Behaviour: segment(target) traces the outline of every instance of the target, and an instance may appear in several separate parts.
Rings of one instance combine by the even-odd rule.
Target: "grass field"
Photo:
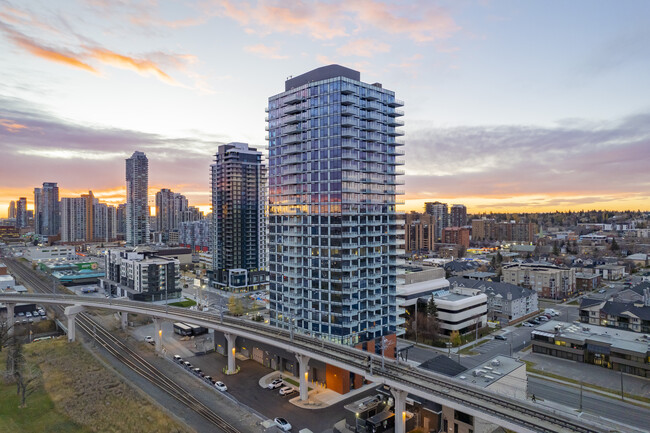
[[[186,298],[184,301],[175,302],[173,303],[169,303],[170,306],[174,306],[187,308],[193,306],[195,306],[197,303],[194,301]]]
[[[28,397],[26,409],[19,409],[15,385],[0,384],[0,432],[85,432],[108,433],[124,432],[143,433],[188,433],[194,431],[179,424],[138,392],[125,383],[111,371],[106,369],[87,351],[78,343],[69,343],[63,338],[24,345],[27,361],[38,365],[43,374],[43,384],[38,392]]]

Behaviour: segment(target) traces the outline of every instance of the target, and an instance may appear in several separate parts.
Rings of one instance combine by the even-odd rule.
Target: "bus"
[[[175,322],[173,326],[174,330],[174,333],[178,334],[182,336],[191,336],[192,334],[192,328],[186,324],[185,324],[181,322]]]
[[[204,334],[208,332],[207,328],[192,324],[185,324],[192,329],[192,335],[196,336]]]

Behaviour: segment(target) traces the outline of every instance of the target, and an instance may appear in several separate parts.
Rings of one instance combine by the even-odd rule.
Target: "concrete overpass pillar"
[[[6,303],[7,315],[6,320],[6,324],[8,329],[8,333],[9,337],[14,335],[15,317],[14,319],[15,309],[15,303]]]
[[[215,340],[215,330],[213,329],[209,329],[208,332],[208,337],[206,338],[205,345],[205,352],[214,351],[216,347]]]
[[[153,337],[155,342],[155,350],[158,354],[162,352],[162,324],[163,320],[159,318],[153,318],[155,336]]]
[[[126,312],[121,312],[120,314],[121,324],[121,328],[122,330],[126,330],[128,326],[128,313]]]
[[[234,374],[236,373],[235,350],[235,344],[237,336],[233,334],[227,333],[223,333],[227,341],[228,351],[228,367],[227,374]]]
[[[300,390],[300,400],[304,401],[308,400],[308,365],[310,358],[304,355],[296,354],[296,357],[299,363],[299,368]]]
[[[391,392],[394,398],[395,402],[394,406],[395,420],[395,433],[405,433],[406,410],[406,398],[408,393],[406,391],[393,388],[391,388]]]
[[[76,317],[78,313],[84,311],[84,307],[79,305],[72,305],[74,306],[69,306],[64,309],[64,313],[67,318],[67,322],[68,340],[70,342],[74,342],[76,338]]]

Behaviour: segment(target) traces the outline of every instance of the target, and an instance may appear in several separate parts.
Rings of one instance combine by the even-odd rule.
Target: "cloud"
[[[371,39],[356,39],[358,40],[353,40],[338,48],[337,51],[340,55],[345,56],[372,57],[377,53],[385,53],[390,51],[390,45]]]
[[[614,122],[602,123],[583,121],[560,122],[561,126],[547,127],[508,125],[421,129],[410,134],[406,147],[407,170],[407,197],[413,199],[440,196],[497,198],[538,195],[560,197],[599,197],[643,193],[650,191],[650,178],[647,174],[647,162],[650,158],[650,113],[640,113]]]
[[[149,159],[151,189],[164,186],[181,193],[188,191],[187,197],[194,203],[206,204],[205,191],[209,191],[209,167],[219,145],[227,141],[221,137],[206,138],[190,137],[170,137],[130,130],[92,127],[73,123],[59,118],[43,110],[38,106],[20,99],[0,95],[0,154],[12,163],[3,167],[2,186],[0,190],[0,203],[30,194],[34,187],[45,181],[58,182],[62,189],[70,191],[118,191],[118,195],[124,184],[125,161],[136,149],[145,152]],[[4,125],[22,125],[17,134]]]
[[[0,21],[0,31],[17,47],[40,58],[91,72],[95,74],[101,74],[92,61],[119,68],[133,71],[145,77],[152,76],[168,84],[176,86],[182,86],[179,82],[170,76],[162,67],[169,68],[183,72],[197,83],[196,87],[207,88],[201,77],[187,70],[189,65],[197,61],[196,56],[185,54],[174,54],[157,51],[138,56],[123,54],[103,47],[99,44],[74,32],[63,18],[59,20],[65,28],[65,33],[50,25],[47,29],[64,36],[59,43],[75,47],[75,50],[42,43],[36,38],[26,35],[26,31],[32,30],[36,27],[42,28],[44,24],[32,14],[26,11],[4,9],[4,15],[17,18],[11,21],[17,23],[24,31]]]
[[[28,128],[24,125],[22,125],[13,121],[8,119],[4,119],[0,118],[0,125],[4,127],[7,131],[13,133],[13,132],[17,132],[23,129]]]
[[[145,59],[139,59],[116,53],[106,49],[94,48],[89,51],[89,56],[106,64],[123,69],[135,71],[141,75],[146,76],[152,75],[169,84],[178,85],[178,83],[156,65],[153,61]]]
[[[224,0],[214,0],[209,9],[213,13],[216,6],[216,14],[228,17],[239,23],[247,32],[265,34],[277,33],[306,34],[318,40],[328,40],[345,36],[363,29],[372,28],[390,34],[404,35],[417,42],[426,42],[448,38],[460,28],[446,11],[432,5],[426,1],[420,1],[409,3],[395,3],[376,0],[362,0],[348,1],[340,0],[310,3],[299,1],[287,3],[270,0],[259,0],[255,2]]]
[[[279,47],[275,46],[267,46],[263,44],[258,44],[250,46],[243,47],[245,51],[255,54],[260,57],[270,59],[285,59],[289,57],[279,53]]]

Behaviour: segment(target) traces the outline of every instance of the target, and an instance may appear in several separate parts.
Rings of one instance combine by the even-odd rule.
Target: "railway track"
[[[104,348],[110,354],[145,379],[219,428],[223,433],[242,433],[226,421],[215,412],[186,391],[179,385],[151,364],[113,335],[85,313],[79,313],[77,319],[77,326]],[[30,270],[25,269],[24,265],[6,259],[5,262],[12,272],[30,285],[32,289],[40,293],[50,294],[54,291],[48,288],[48,285]],[[54,306],[56,310],[63,314],[63,306]]]
[[[269,340],[281,342],[309,352],[325,354],[328,360],[366,370],[364,374],[368,373],[372,364],[374,370],[369,379],[382,383],[393,383],[398,388],[406,385],[435,400],[437,395],[441,401],[457,402],[460,407],[467,407],[534,431],[555,433],[559,428],[581,433],[594,433],[605,431],[579,424],[569,417],[562,414],[551,413],[525,402],[487,391],[439,374],[404,366],[391,359],[385,359],[386,368],[382,370],[380,356],[312,337],[228,316],[221,318],[210,313],[193,311],[170,307],[168,312],[189,321],[204,321],[208,324],[221,325],[231,329],[235,335],[239,330],[243,336],[252,332],[258,337],[263,336]],[[137,309],[143,313],[158,317],[165,312],[161,307],[138,303]],[[108,301],[101,299],[97,303],[112,303],[113,309],[121,304],[133,308],[133,302],[116,300]]]

